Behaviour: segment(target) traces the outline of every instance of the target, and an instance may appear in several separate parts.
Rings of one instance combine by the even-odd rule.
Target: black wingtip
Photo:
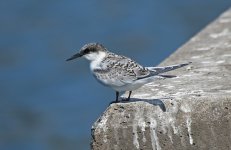
[[[174,75],[158,75],[165,78],[173,78],[178,77]]]
[[[192,63],[193,62],[190,62],[182,64],[181,63],[181,67],[186,66]]]

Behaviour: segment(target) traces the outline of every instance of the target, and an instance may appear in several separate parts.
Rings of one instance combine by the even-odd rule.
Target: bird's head
[[[65,61],[67,61],[72,60],[77,58],[82,57],[82,56],[91,61],[95,60],[101,56],[105,55],[105,54],[107,51],[107,49],[102,45],[98,43],[87,43],[89,44],[85,44],[80,50],[80,51]]]

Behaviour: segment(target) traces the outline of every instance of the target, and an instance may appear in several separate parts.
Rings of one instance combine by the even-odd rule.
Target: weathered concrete
[[[94,125],[92,129],[92,149],[97,150],[150,150],[154,149],[159,150],[203,149],[222,150],[227,150],[231,149],[231,61],[231,8],[189,41],[163,62],[160,66],[192,61],[193,63],[189,66],[169,73],[178,75],[178,78],[159,81],[146,85],[134,92],[132,96],[137,99],[127,103],[111,104]],[[146,102],[150,100],[143,101],[143,99],[155,99],[154,105]],[[161,108],[161,101],[166,105],[166,112],[163,112]]]

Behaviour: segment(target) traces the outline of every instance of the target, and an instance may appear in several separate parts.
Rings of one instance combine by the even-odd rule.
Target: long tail
[[[174,65],[162,67],[145,67],[152,72],[152,73],[156,75],[166,72],[180,68],[188,65],[192,63],[193,62],[187,62],[189,63],[185,63]],[[160,76],[166,77],[171,76],[172,77],[174,76],[168,75],[162,75]]]

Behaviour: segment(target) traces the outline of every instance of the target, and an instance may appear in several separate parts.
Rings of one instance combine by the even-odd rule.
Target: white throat
[[[99,68],[100,68],[100,64],[102,60],[103,60],[106,55],[106,52],[100,51],[98,52],[92,53],[84,55],[84,57],[90,61],[90,69],[93,70]]]

